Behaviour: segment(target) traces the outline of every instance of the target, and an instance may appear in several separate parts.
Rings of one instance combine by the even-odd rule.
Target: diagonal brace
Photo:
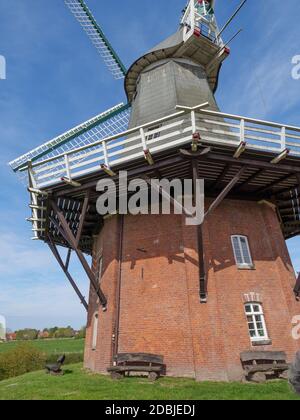
[[[67,262],[65,265],[53,240],[49,235],[48,237],[48,241],[49,239],[48,245],[57,261],[64,272],[70,283],[75,291],[86,311],[88,311],[88,305],[84,297],[77,286],[75,282],[68,269],[68,264],[70,253],[69,251],[68,253],[68,257]]]
[[[94,273],[92,271],[81,250],[78,248],[77,241],[66,220],[62,211],[58,208],[57,204],[53,201],[51,201],[51,205],[53,210],[57,216],[59,220],[60,224],[59,224],[52,218],[51,220],[63,236],[70,246],[75,252],[85,271],[96,293],[99,298],[100,302],[105,310],[107,306],[107,300],[102,290],[100,285],[96,280]]]
[[[197,225],[197,241],[198,247],[199,269],[199,287],[200,303],[207,303],[207,283],[205,263],[204,253],[203,230],[202,225]],[[192,162],[193,181],[194,193],[196,190],[196,184],[199,177],[198,163],[195,158]]]
[[[237,174],[219,195],[216,199],[211,205],[205,215],[205,217],[206,217],[220,205],[226,197],[239,181],[243,175],[247,168],[246,166],[241,168]]]

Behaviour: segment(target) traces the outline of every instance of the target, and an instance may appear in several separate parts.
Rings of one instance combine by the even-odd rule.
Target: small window
[[[92,350],[96,350],[97,348],[98,331],[98,327],[99,319],[98,314],[97,312],[94,316],[93,322],[93,326],[92,343]]]
[[[247,318],[248,326],[250,337],[252,342],[265,341],[269,339],[266,326],[262,305],[257,303],[247,303],[245,306],[245,311]]]
[[[159,138],[161,134],[159,130],[160,130],[161,126],[162,125],[157,125],[159,126],[152,127],[148,130],[146,136],[146,140],[149,141]]]
[[[103,256],[101,255],[98,260],[97,263],[96,271],[95,272],[95,276],[96,278],[99,282],[100,283],[102,278],[103,264]]]
[[[236,264],[241,268],[253,268],[253,263],[251,255],[248,241],[247,237],[243,236],[232,236],[232,243]]]

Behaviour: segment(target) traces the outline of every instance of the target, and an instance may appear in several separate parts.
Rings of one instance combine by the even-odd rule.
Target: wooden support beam
[[[184,149],[180,149],[179,153],[183,157],[181,158],[193,160],[204,156],[211,152],[212,148],[210,147],[204,147],[199,150],[199,149],[195,152]]]
[[[34,205],[30,204],[29,207],[29,208],[37,210],[46,211],[47,209],[47,207],[40,206],[38,205]]]
[[[144,153],[145,159],[151,167],[152,166],[154,165],[154,160],[152,155],[149,149],[145,150],[144,149]]]
[[[204,252],[203,233],[203,229],[202,225],[197,225],[197,239],[198,247],[199,269],[199,289],[200,303],[207,303],[207,282],[205,264]],[[196,190],[196,184],[199,177],[198,163],[195,158],[192,162],[193,183],[194,189],[194,194]],[[194,200],[195,202],[195,197]]]
[[[73,187],[80,187],[81,185],[80,183],[68,178],[69,177],[63,177],[62,176],[61,181],[68,185],[72,186]]]
[[[140,176],[144,174],[148,174],[156,169],[160,170],[182,163],[183,156],[179,155],[156,163],[152,167],[144,166],[137,168],[128,171],[128,178]],[[69,189],[62,189],[59,185],[55,194],[56,197],[68,196],[68,194],[79,193],[87,190],[88,189],[95,189],[100,177],[95,179],[95,180],[88,182],[80,187]],[[232,157],[211,152],[207,152],[200,157],[204,161],[221,163],[231,165],[229,164],[237,165],[237,160]],[[248,166],[257,169],[271,170],[274,171],[275,167],[273,164],[258,159],[240,158],[238,164]],[[300,166],[281,164],[276,167],[276,171],[283,173],[291,173],[300,174]]]
[[[286,149],[284,150],[276,157],[270,162],[273,164],[277,164],[281,162],[283,160],[287,158],[290,152],[290,149]]]
[[[265,170],[264,169],[260,169],[248,178],[238,186],[235,188],[235,192],[240,191],[243,187],[247,185],[251,182],[253,181],[265,172]]]
[[[80,219],[78,230],[76,236],[76,242],[77,246],[79,245],[82,233],[85,220],[87,211],[88,210],[90,195],[90,191],[88,190],[85,196],[85,197],[81,214]]]
[[[216,181],[211,188],[211,189],[216,190],[218,190],[220,186],[221,186],[224,181],[224,178],[227,176],[231,169],[231,165],[226,165],[224,169]]]
[[[39,195],[47,197],[48,196],[48,192],[40,190],[35,188],[30,187],[28,188],[28,192],[29,192],[33,194]]]
[[[216,200],[212,203],[205,215],[205,217],[206,217],[220,205],[225,198],[230,192],[238,182],[246,170],[248,168],[243,166],[231,181],[224,189],[219,195]]]
[[[51,201],[51,205],[54,212],[57,216],[59,220],[60,225],[52,218],[51,220],[58,229],[70,246],[75,252],[94,289],[96,293],[99,298],[101,304],[106,311],[107,304],[107,300],[105,296],[92,271],[81,250],[78,247],[76,239],[67,222],[62,211],[58,208],[57,204],[53,201]]]
[[[247,146],[247,142],[243,141],[242,141],[236,151],[233,157],[236,159],[239,159],[242,154],[246,151]]]
[[[128,171],[128,179],[133,177],[142,176],[143,174],[147,174],[155,170],[160,170],[177,164],[182,162],[182,156],[178,156],[168,159],[158,162],[151,166],[146,165],[139,168],[133,169]],[[64,189],[59,191],[54,195],[57,197],[67,196],[68,194],[79,193],[87,190],[88,189],[95,189],[99,180],[99,176],[97,179],[87,183],[79,188],[73,189]],[[119,176],[115,174],[113,178],[117,178]]]
[[[76,283],[72,277],[68,270],[68,264],[65,265],[53,240],[49,235],[48,237],[48,245],[53,254],[66,276],[76,293],[80,300],[83,306],[85,307],[86,311],[88,311],[88,305],[84,297],[77,286]]]
[[[161,197],[165,198],[171,202],[174,207],[175,208],[176,208],[183,212],[186,216],[190,217],[194,217],[195,215],[190,212],[180,203],[175,199],[168,194],[169,193],[162,188],[162,187],[155,185],[155,183],[152,183],[150,178],[146,176],[145,176],[141,178],[144,179],[146,181],[150,188],[154,188],[160,195]]]
[[[67,255],[65,266],[67,270],[68,270],[70,263],[72,251],[73,250],[69,249]]]
[[[239,165],[243,165],[254,168],[274,171],[275,170],[278,172],[300,174],[300,167],[292,165],[284,164],[279,165],[275,167],[274,164],[257,159],[240,158],[238,162]],[[208,153],[203,159],[210,161],[217,162],[221,162],[226,164],[230,164],[237,165],[237,160],[231,157],[225,155],[221,155],[214,153]]]
[[[102,163],[101,168],[108,176],[112,177],[116,176],[116,173],[108,166],[104,164],[103,165]]]

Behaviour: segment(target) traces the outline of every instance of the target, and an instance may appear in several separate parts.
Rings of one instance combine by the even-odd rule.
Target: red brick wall
[[[272,345],[257,348],[264,350],[285,350],[291,359],[300,345],[291,338],[291,318],[300,311],[300,304],[296,303],[292,290],[295,283],[295,277],[286,246],[275,211],[267,205],[251,202],[226,200],[206,221],[203,228],[206,267],[208,275],[208,304],[199,304],[199,278],[196,227],[186,227],[184,217],[174,215],[166,216],[158,215],[125,216],[124,221],[124,240],[122,252],[122,262],[119,352],[144,352],[164,355],[169,375],[195,377],[199,380],[225,380],[238,379],[242,373],[239,357],[241,351],[252,350],[244,309],[244,302],[249,293],[256,293],[263,306],[268,330]],[[116,292],[118,277],[119,224],[117,216],[106,221],[103,231],[95,241],[95,256],[103,249],[103,265],[102,287],[108,299],[108,311],[104,314],[100,309],[97,351],[91,351],[92,333],[92,318],[97,308],[95,296],[91,291],[88,329],[85,359],[86,366],[97,372],[105,372],[112,359],[112,338],[115,322]],[[232,234],[240,234],[248,237],[255,266],[255,270],[239,270],[235,264],[231,241]]]

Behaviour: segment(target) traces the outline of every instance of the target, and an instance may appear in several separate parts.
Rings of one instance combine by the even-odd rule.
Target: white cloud
[[[85,312],[72,288],[46,245],[21,239],[18,235],[1,231],[0,236],[0,310],[8,319],[8,326],[15,328],[22,326],[35,327],[40,328],[58,323],[62,325],[75,323],[75,326],[83,325],[85,321]],[[88,297],[88,279],[77,264],[72,264],[74,277],[83,294]]]
[[[0,279],[10,275],[10,277],[28,274],[34,272],[38,272],[48,267],[47,271],[51,273],[51,266],[53,262],[47,248],[43,249],[40,244],[24,240],[14,233],[0,232]]]

